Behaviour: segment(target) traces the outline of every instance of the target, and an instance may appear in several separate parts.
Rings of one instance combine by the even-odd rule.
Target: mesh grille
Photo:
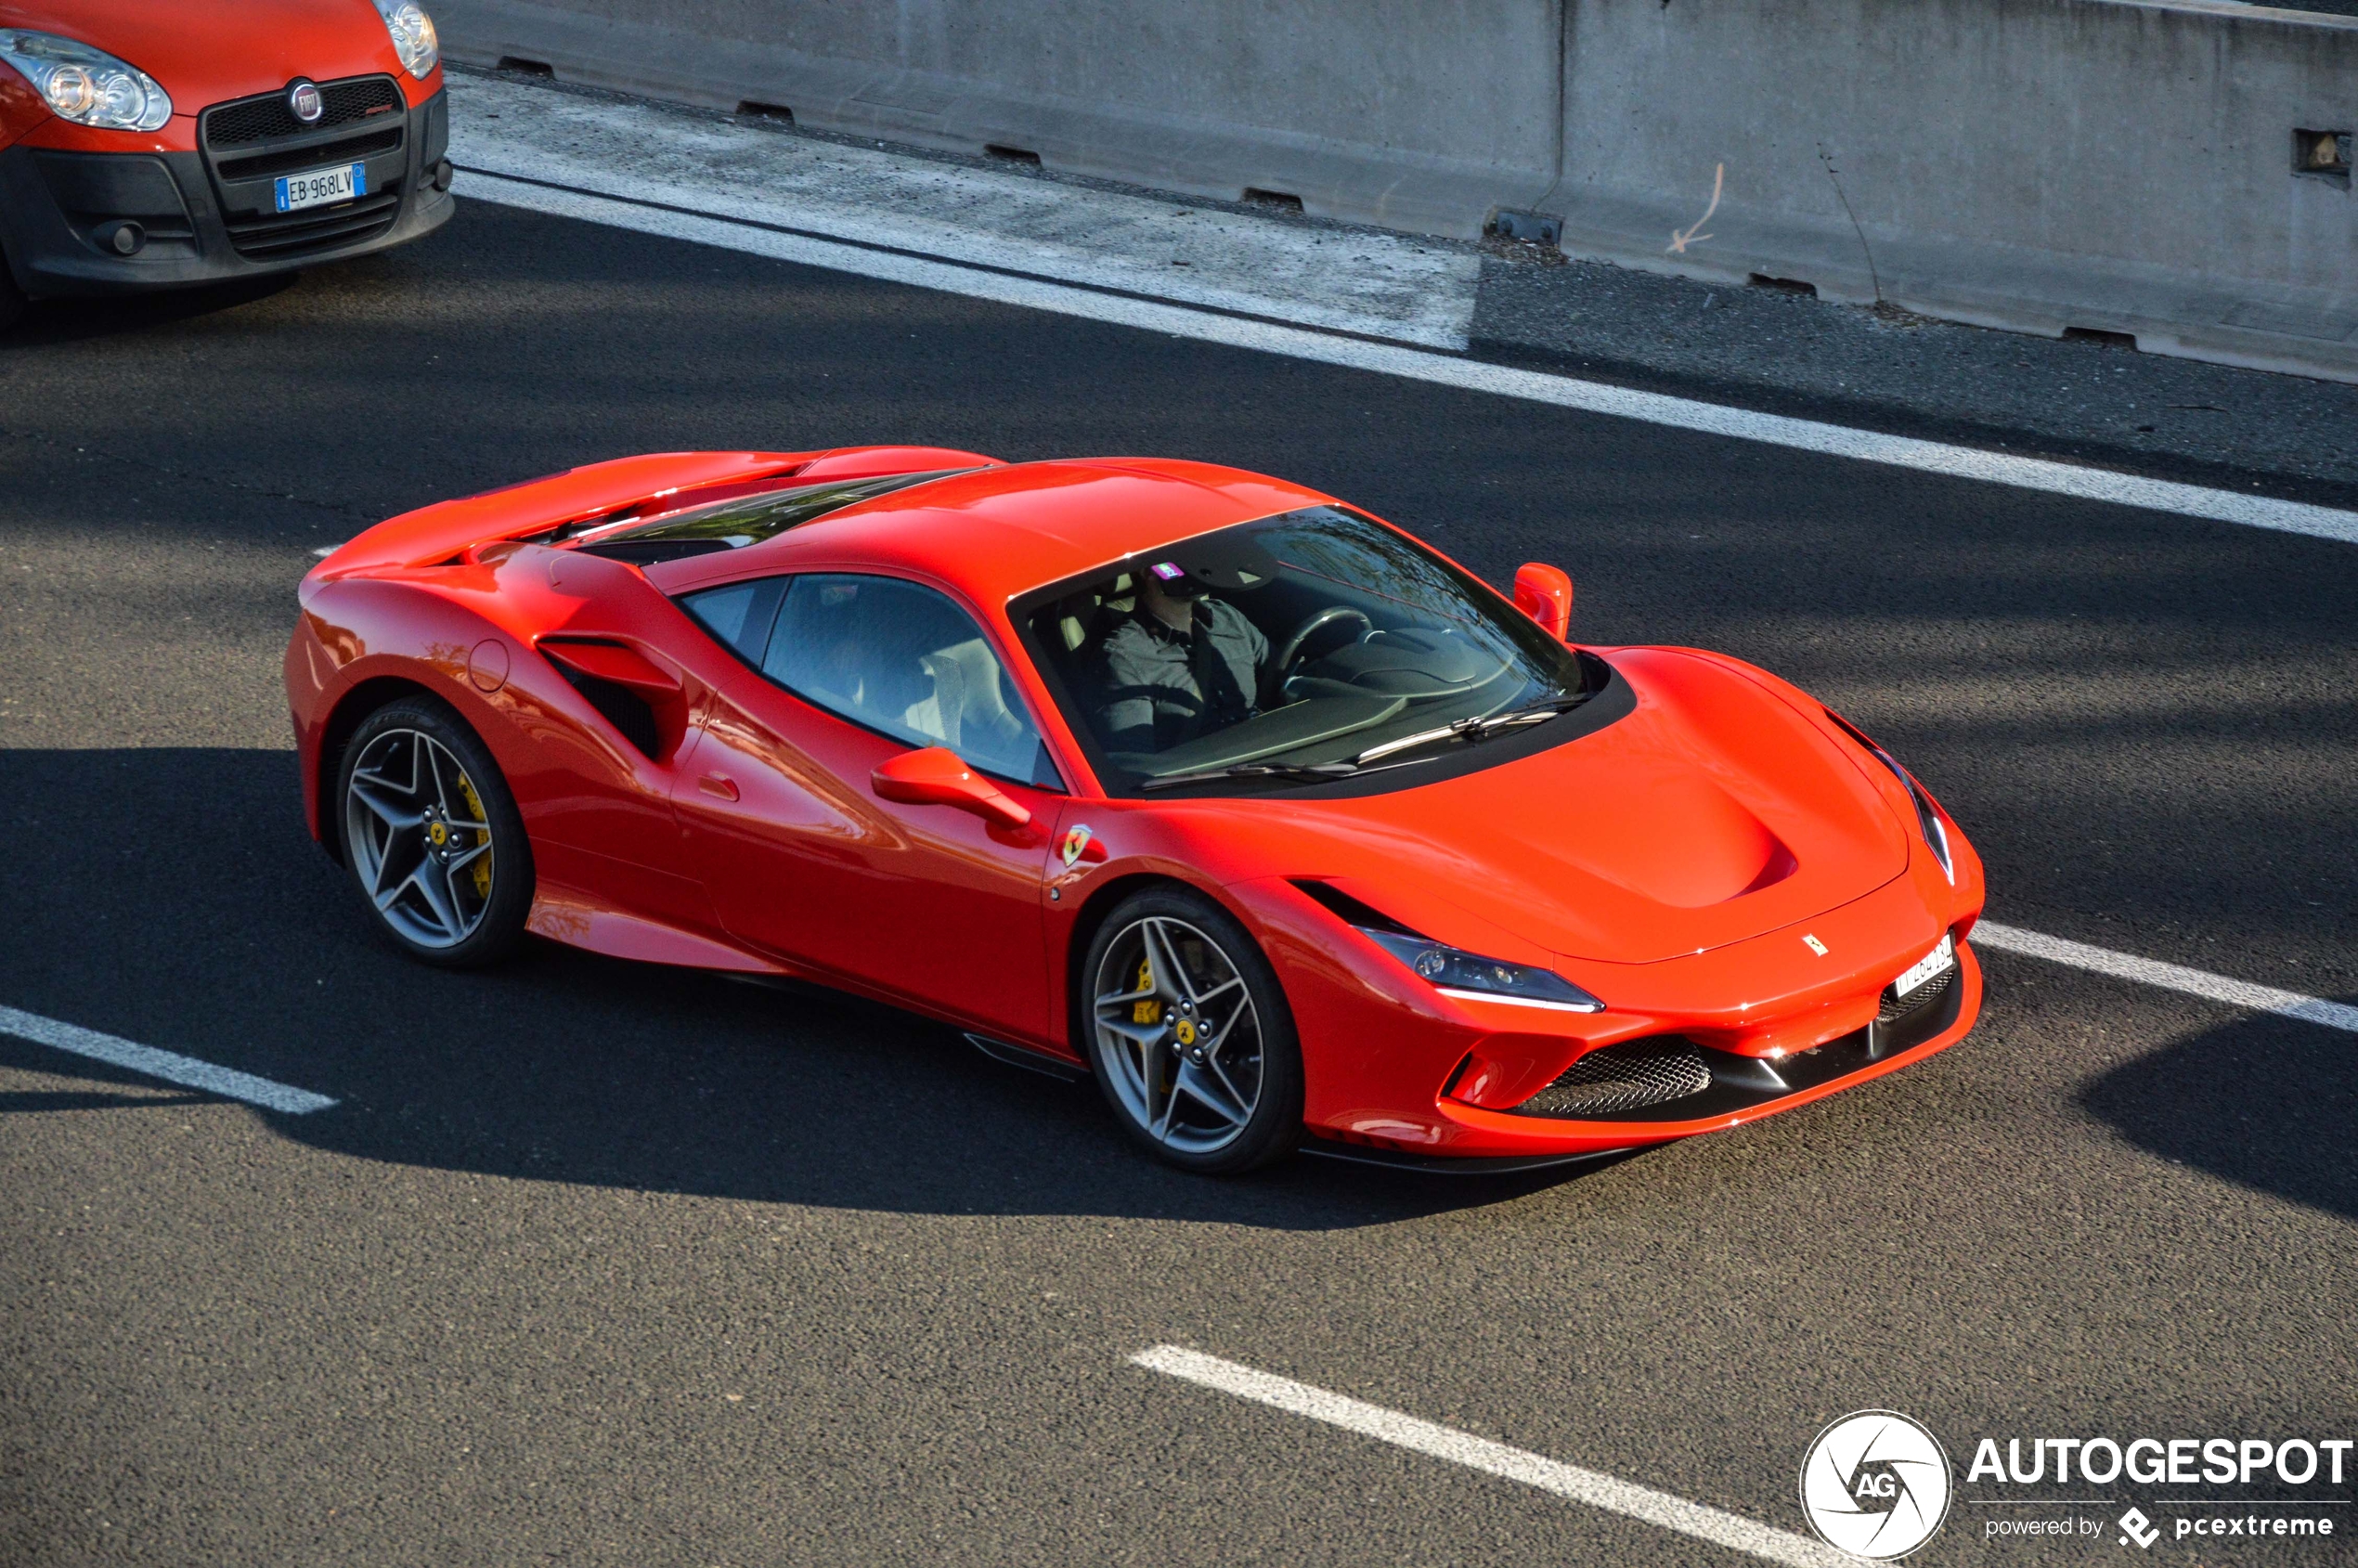
[[[232,102],[207,110],[203,122],[206,147],[218,149],[326,130],[400,108],[400,91],[389,77],[366,77],[320,84],[324,111],[319,121],[308,126],[297,120],[287,106],[283,91]]]
[[[1877,1023],[1888,1024],[1940,1001],[1955,982],[1960,969],[1954,965],[1902,998],[1896,996],[1891,987],[1886,987],[1882,996],[1877,1017]]]
[[[1590,1052],[1525,1103],[1513,1108],[1515,1114],[1548,1117],[1594,1117],[1640,1109],[1696,1094],[1711,1086],[1711,1072],[1699,1052],[1686,1041],[1672,1038],[1635,1042]]]

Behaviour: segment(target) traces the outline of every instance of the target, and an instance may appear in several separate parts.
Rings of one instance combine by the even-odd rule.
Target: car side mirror
[[[1559,641],[1568,641],[1574,604],[1574,584],[1569,575],[1556,566],[1532,562],[1520,567],[1515,575],[1513,599],[1515,605]]]
[[[903,753],[875,768],[871,783],[878,797],[905,804],[941,805],[966,810],[990,822],[1010,827],[1021,827],[1031,821],[1031,813],[970,768],[950,749],[935,746]]]

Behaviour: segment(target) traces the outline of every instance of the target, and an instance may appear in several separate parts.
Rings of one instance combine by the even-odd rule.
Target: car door
[[[966,612],[934,589],[887,577],[818,573],[705,591],[681,602],[747,661],[715,680],[701,719],[704,740],[675,799],[719,918],[731,935],[819,971],[939,1009],[1020,1041],[1044,1040],[1050,1020],[1043,899],[1051,828],[1061,798],[1037,734],[988,640]],[[886,759],[925,745],[947,745],[1035,815],[1031,824],[1009,829],[952,807],[897,804],[878,797],[870,775]]]

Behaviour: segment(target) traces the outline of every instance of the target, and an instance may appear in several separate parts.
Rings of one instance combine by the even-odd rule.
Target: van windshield
[[[1346,509],[1318,506],[1216,531],[1135,558],[1091,578],[1059,585],[1017,607],[1024,630],[1108,788],[1122,792],[1278,787],[1412,763],[1566,713],[1600,683],[1577,654],[1477,581],[1399,532]]]

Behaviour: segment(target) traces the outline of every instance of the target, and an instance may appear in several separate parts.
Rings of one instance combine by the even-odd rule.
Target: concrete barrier
[[[513,58],[549,64],[560,78],[720,108],[777,104],[811,127],[976,152],[993,148],[1037,155],[1047,166],[1230,201],[1255,190],[1297,198],[1310,214],[1468,239],[1501,207],[1561,214],[1567,253],[1704,278],[1805,282],[1829,297],[2049,335],[2073,330],[2130,335],[2148,350],[2358,382],[2358,200],[2346,171],[2295,172],[2295,131],[2350,132],[2358,122],[2358,19],[2198,0],[1046,0],[1019,7],[939,0],[439,0],[434,8],[452,58],[487,65]]]
[[[1847,302],[1882,301],[1948,318],[2053,335],[2073,329],[2131,334],[2147,350],[2358,380],[2358,204],[2348,180],[2294,173],[2295,129],[2351,130],[2358,116],[2358,19],[2191,0],[1573,0],[1562,187],[1567,251],[1707,277],[1794,279]],[[1726,190],[1701,240],[1673,253],[1674,232],[1696,225],[1724,162]]]
[[[1017,6],[968,0],[449,0],[433,6],[447,51],[458,60],[488,65],[512,57],[549,64],[560,78],[726,109],[749,100],[789,108],[800,124],[977,153],[991,146],[1033,154],[1054,168],[1234,201],[1253,189],[1299,198],[1306,211],[1416,231],[1472,236],[1491,206],[1535,201],[1555,179],[1560,26],[1551,0],[1417,0],[1414,26],[1383,23],[1384,8],[1332,0],[1032,0]]]

